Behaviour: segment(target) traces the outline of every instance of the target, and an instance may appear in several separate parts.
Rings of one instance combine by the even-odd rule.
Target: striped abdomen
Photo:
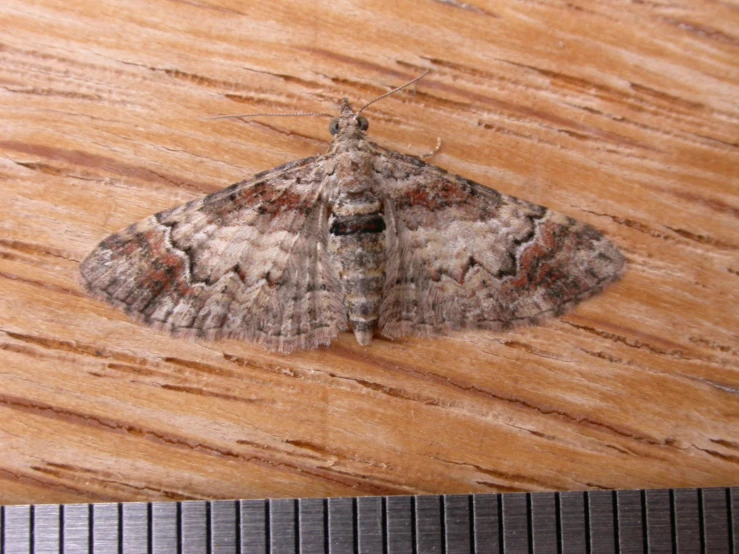
[[[332,212],[329,218],[329,230],[328,251],[334,268],[341,282],[347,314],[358,342],[363,345],[369,344],[378,320],[385,275],[385,224],[382,201],[369,190],[358,192],[343,192],[332,205]]]

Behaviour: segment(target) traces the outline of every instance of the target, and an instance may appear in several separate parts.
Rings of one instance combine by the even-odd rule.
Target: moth
[[[529,202],[506,195],[413,157],[377,145],[367,138],[368,122],[360,110],[354,112],[346,98],[329,127],[333,140],[327,152],[277,167],[215,193],[149,217],[102,241],[80,265],[82,281],[89,294],[121,309],[136,320],[180,337],[243,339],[283,353],[329,344],[339,333],[351,328],[360,345],[369,345],[376,331],[392,339],[408,335],[431,337],[465,329],[502,330],[559,316],[619,278],[626,264],[618,248],[593,227]],[[410,85],[415,79],[379,98]]]

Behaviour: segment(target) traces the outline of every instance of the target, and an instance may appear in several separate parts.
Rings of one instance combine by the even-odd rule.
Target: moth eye
[[[329,126],[329,130],[331,135],[335,135],[338,133],[339,129],[339,122],[338,118],[333,118],[335,119],[332,119]]]
[[[357,116],[357,120],[359,124],[359,126],[362,131],[366,131],[369,127],[369,123],[367,119],[362,115]]]

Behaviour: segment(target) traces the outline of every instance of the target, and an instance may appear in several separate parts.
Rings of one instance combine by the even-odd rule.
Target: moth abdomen
[[[348,319],[360,344],[366,345],[370,342],[377,323],[385,278],[386,246],[385,232],[386,228],[382,202],[368,190],[361,193],[345,192],[336,199],[328,223],[328,250],[332,265],[340,282]]]
[[[329,228],[329,233],[335,235],[348,235],[364,233],[374,234],[385,231],[385,223],[383,215],[379,213],[372,213],[372,214],[335,217]]]

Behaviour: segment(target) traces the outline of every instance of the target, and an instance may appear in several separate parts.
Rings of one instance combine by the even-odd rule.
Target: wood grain
[[[737,485],[739,472],[739,225],[739,68],[739,7],[729,2],[690,0],[640,2],[431,0],[308,2],[241,2],[225,0],[122,2],[81,0],[70,2],[7,0],[0,5],[0,304],[0,500],[4,503],[472,492]],[[413,154],[429,151],[439,135],[444,143],[432,163],[510,194],[547,206],[598,227],[619,245],[630,263],[624,280],[573,313],[548,325],[505,333],[463,333],[441,340],[377,340],[364,349],[347,332],[332,347],[283,357],[234,341],[189,343],[133,324],[122,314],[83,295],[76,278],[78,262],[104,237],[147,215],[211,192],[272,166],[323,151],[330,141],[325,119],[206,120],[213,115],[256,112],[335,111],[342,95],[359,105],[428,69],[432,72],[412,91],[387,98],[367,109],[371,135],[382,145]]]

